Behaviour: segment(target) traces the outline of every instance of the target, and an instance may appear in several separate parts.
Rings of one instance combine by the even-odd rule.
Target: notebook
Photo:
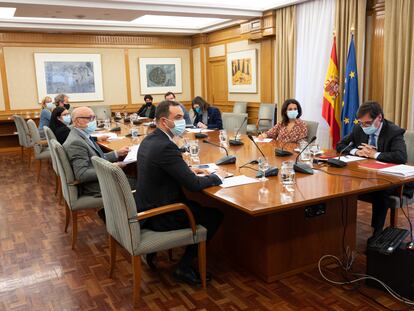
[[[380,172],[393,175],[405,177],[414,176],[414,166],[406,165],[402,164],[400,165],[395,165],[390,167],[379,169],[379,173]]]

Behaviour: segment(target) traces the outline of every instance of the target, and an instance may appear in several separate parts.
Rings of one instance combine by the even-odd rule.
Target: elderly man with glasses
[[[82,194],[93,195],[99,196],[101,193],[96,173],[91,161],[92,156],[98,156],[112,162],[114,162],[122,168],[126,165],[122,162],[117,162],[119,156],[125,156],[128,152],[130,148],[126,147],[119,150],[106,153],[103,152],[99,146],[91,136],[91,135],[96,129],[96,119],[93,110],[88,107],[80,107],[73,110],[71,119],[72,119],[73,126],[63,146],[68,156],[74,172],[75,178],[80,181],[79,188]]]

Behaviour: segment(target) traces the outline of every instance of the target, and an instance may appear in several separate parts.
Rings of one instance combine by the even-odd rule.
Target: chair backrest
[[[91,160],[96,171],[100,186],[102,195],[106,218],[106,226],[108,233],[134,256],[134,248],[139,244],[140,238],[140,225],[136,218],[137,213],[135,201],[129,184],[125,174],[120,167],[109,162],[101,158],[94,156]]]
[[[233,108],[233,113],[246,113],[247,109],[247,102],[235,102]]]
[[[56,175],[60,175],[58,174],[58,170],[56,162],[56,156],[54,151],[52,147],[51,149],[51,140],[54,139],[56,140],[56,137],[52,130],[47,126],[44,126],[43,129],[48,143],[52,161],[52,165],[54,172],[55,170]]]
[[[268,119],[271,121],[265,120],[263,120],[259,122],[259,129],[257,130],[263,131],[261,130],[269,129],[274,125],[275,111],[275,104],[271,103],[261,103],[259,109],[258,118],[261,119]]]
[[[407,160],[409,164],[414,164],[414,131],[406,131],[404,135],[405,143],[406,141],[408,159]]]
[[[310,121],[304,120],[307,126],[307,138],[308,142],[313,136],[316,136],[319,124],[318,122],[314,121]]]
[[[91,106],[90,108],[94,111],[96,118],[96,119],[101,120],[111,118],[111,107],[109,106]]]
[[[57,140],[53,139],[50,142],[52,149],[56,156],[56,162],[61,182],[63,196],[70,209],[72,208],[73,204],[78,198],[78,187],[73,184],[75,180],[74,173],[65,151],[61,144]]]
[[[232,133],[235,129],[240,127],[245,119],[245,118],[249,117],[247,113],[222,113],[222,115],[223,129],[224,129]],[[247,120],[240,129],[239,133],[244,134],[246,134],[247,128]]]
[[[30,118],[27,122],[27,124],[29,131],[32,143],[34,148],[35,154],[36,155],[40,154],[43,150],[45,148],[38,144],[41,139],[40,134],[35,122],[31,119]]]
[[[22,117],[18,115],[14,115],[14,120],[18,131],[19,139],[19,143],[23,146],[28,148],[32,146],[32,143],[29,131],[27,124],[23,118],[24,117]]]

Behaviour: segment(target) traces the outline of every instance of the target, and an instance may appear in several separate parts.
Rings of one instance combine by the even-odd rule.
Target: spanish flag
[[[322,115],[329,125],[332,139],[333,148],[335,148],[337,143],[340,138],[340,116],[341,110],[339,98],[339,80],[338,65],[336,51],[336,39],[334,36],[333,42],[329,64],[325,80],[323,94],[323,100]]]

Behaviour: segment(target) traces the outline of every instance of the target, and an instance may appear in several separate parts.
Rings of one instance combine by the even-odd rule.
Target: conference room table
[[[296,173],[295,183],[291,192],[282,185],[280,176],[267,177],[267,181],[226,188],[218,186],[208,188],[196,193],[186,192],[188,197],[206,206],[219,208],[224,213],[224,220],[218,232],[208,247],[208,254],[218,260],[225,259],[233,265],[244,268],[267,282],[271,282],[281,278],[315,266],[322,255],[330,254],[340,256],[347,246],[355,250],[356,238],[357,202],[359,195],[399,186],[414,179],[383,174],[373,170],[360,167],[360,163],[376,160],[367,159],[362,161],[350,162],[345,168],[337,168],[314,164],[314,175]],[[261,156],[260,152],[247,136],[240,135],[244,145],[228,147],[229,153],[237,157],[236,163],[220,166],[225,170],[235,175],[244,175],[255,178],[257,165],[248,165],[254,169],[238,168],[242,165]],[[283,157],[275,157],[275,148],[282,146],[277,142],[273,141],[266,143],[258,142],[270,165],[280,168],[282,161],[295,160],[297,154],[293,150],[297,144],[289,144],[283,148],[293,152],[293,156]],[[222,149],[205,143],[199,138],[200,154],[200,163],[212,163],[226,154]],[[127,137],[107,142],[100,142],[101,146],[108,151],[140,143],[145,135],[134,139]],[[219,144],[218,131],[207,132],[207,140]],[[120,137],[130,132],[129,126],[121,124]],[[141,134],[147,133],[145,126],[139,125],[137,131]],[[193,133],[185,133],[185,139],[196,139]],[[334,154],[329,149],[325,154]],[[147,129],[149,133],[154,129]]]

